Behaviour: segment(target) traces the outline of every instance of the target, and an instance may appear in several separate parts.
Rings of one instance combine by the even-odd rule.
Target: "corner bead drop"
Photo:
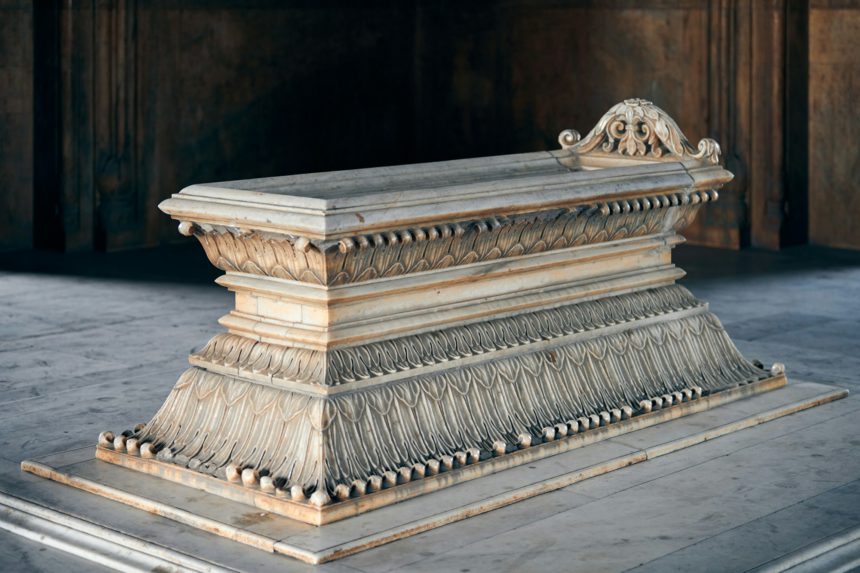
[[[645,100],[627,100],[613,107],[584,138],[571,129],[560,134],[561,150],[425,164],[189,186],[160,205],[179,222],[180,233],[198,239],[211,263],[226,273],[216,281],[235,294],[236,307],[219,321],[226,329],[189,357],[190,365],[150,422],[119,433],[101,432],[96,457],[319,525],[587,443],[630,425],[707,407],[712,396],[736,387],[785,379],[781,363],[768,370],[743,358],[708,307],[675,281],[685,274],[671,263],[671,249],[684,239],[678,234],[733,176],[719,165],[719,145],[707,138],[693,148],[669,115]]]

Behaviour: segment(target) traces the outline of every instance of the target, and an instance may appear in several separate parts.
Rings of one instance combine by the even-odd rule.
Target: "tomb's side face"
[[[496,472],[510,453],[651,411],[655,398],[667,405],[770,376],[742,358],[708,307],[674,282],[684,274],[671,263],[671,248],[683,240],[678,233],[732,176],[718,164],[718,146],[708,139],[693,148],[666,114],[648,102],[629,100],[614,107],[582,141],[574,132],[562,132],[560,151],[429,164],[193,186],[163,203],[161,208],[180,221],[180,231],[198,238],[212,263],[227,273],[217,280],[236,294],[236,308],[219,321],[228,329],[190,357],[191,365],[152,422],[122,438],[104,441],[103,458],[167,476],[144,459],[154,459],[186,476],[225,482],[225,488],[245,488],[280,512],[318,523],[333,506],[361,511],[423,491],[416,483],[472,465]]]

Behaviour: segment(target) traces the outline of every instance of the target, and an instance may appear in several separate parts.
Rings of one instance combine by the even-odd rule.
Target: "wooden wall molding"
[[[21,0],[0,0],[0,87],[0,165],[0,179],[2,186],[0,193],[0,250],[32,247],[32,240],[34,157],[33,126],[34,85],[30,73],[34,64],[32,25],[34,14],[32,3]]]
[[[860,249],[860,195],[858,191],[857,172],[860,167],[860,152],[853,138],[853,127],[860,122],[860,107],[857,102],[860,79],[860,52],[857,39],[860,35],[860,0],[814,0],[811,4],[809,22],[808,102],[809,108],[808,136],[809,146],[809,241],[816,244],[842,248]]]
[[[805,170],[806,143],[803,132],[795,126],[806,124],[803,70],[797,68],[796,61],[804,46],[803,22],[806,16],[801,3],[793,0],[771,0],[760,2],[748,2],[736,0],[712,0],[709,4],[709,102],[711,136],[722,142],[726,165],[737,176],[731,188],[738,193],[737,198],[724,201],[712,219],[706,220],[700,241],[709,244],[739,248],[748,245],[773,249],[805,241],[805,226],[801,220],[806,201]],[[797,216],[790,217],[789,201],[796,206]]]

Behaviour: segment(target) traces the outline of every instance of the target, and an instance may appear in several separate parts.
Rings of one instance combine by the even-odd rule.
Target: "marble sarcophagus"
[[[179,222],[180,233],[198,238],[212,264],[226,272],[216,282],[235,293],[235,308],[219,320],[226,330],[190,356],[190,365],[152,420],[124,433],[102,433],[96,457],[311,523],[326,523],[597,440],[614,426],[640,427],[682,414],[690,405],[742,386],[776,387],[786,382],[779,364],[768,370],[743,358],[708,307],[675,281],[685,274],[671,263],[672,248],[684,239],[678,234],[733,176],[719,164],[719,146],[706,138],[694,148],[664,111],[644,100],[628,100],[613,107],[584,139],[570,129],[560,134],[560,150],[436,163],[250,180],[190,186],[163,202],[160,208]]]

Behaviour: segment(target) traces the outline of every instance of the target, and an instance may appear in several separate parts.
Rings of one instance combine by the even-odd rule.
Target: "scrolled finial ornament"
[[[716,141],[708,138],[702,139],[694,149],[673,119],[661,109],[649,101],[642,99],[627,99],[611,108],[591,131],[581,141],[573,130],[565,130],[559,136],[559,141],[563,148],[579,153],[587,153],[597,150],[607,153],[615,153],[628,156],[660,159],[667,155],[683,159],[692,159],[714,164],[719,164],[720,148]],[[575,133],[576,141],[571,142]]]
[[[569,129],[561,131],[558,137],[558,141],[563,149],[567,149],[573,146],[581,140],[581,134],[575,130]]]
[[[721,153],[720,145],[714,140],[710,138],[702,138],[697,145],[698,152],[691,155],[692,157],[700,160],[709,162],[714,164],[718,164]]]

